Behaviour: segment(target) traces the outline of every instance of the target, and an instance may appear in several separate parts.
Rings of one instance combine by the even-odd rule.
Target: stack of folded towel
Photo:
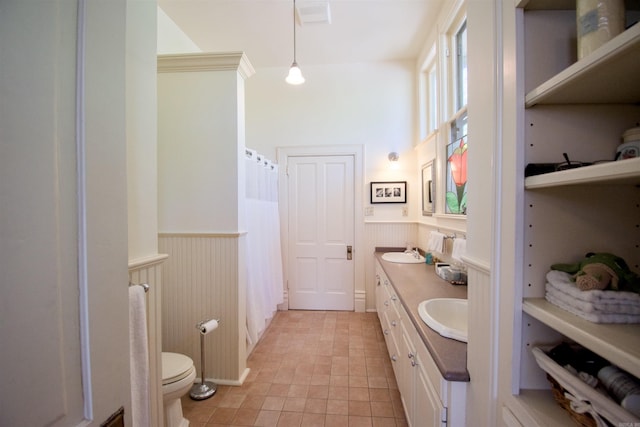
[[[547,301],[559,307],[594,323],[640,323],[640,294],[629,292],[609,290],[591,290],[583,291],[577,288],[571,274],[551,269],[547,274],[546,292],[545,297]]]

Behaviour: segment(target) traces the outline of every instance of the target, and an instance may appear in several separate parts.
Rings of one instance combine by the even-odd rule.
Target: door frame
[[[278,308],[287,311],[289,307],[288,293],[289,263],[288,251],[289,247],[288,241],[289,237],[288,225],[289,221],[288,190],[287,178],[288,158],[293,157],[340,156],[354,156],[354,240],[353,244],[354,278],[354,308],[356,312],[364,312],[366,300],[365,289],[365,270],[363,204],[364,198],[364,145],[328,145],[326,146],[295,146],[277,147],[277,161],[279,165],[279,203],[284,287],[283,292],[284,301]]]

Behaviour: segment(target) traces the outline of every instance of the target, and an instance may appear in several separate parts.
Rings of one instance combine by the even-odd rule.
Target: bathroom
[[[162,267],[168,259],[160,247],[158,233],[191,233],[190,229],[166,229],[156,206],[161,205],[162,175],[158,176],[157,81],[156,3],[80,1],[37,4],[6,1],[0,9],[1,92],[4,106],[0,121],[3,132],[0,160],[2,261],[2,340],[10,344],[2,350],[3,382],[0,425],[75,425],[86,419],[86,425],[99,425],[122,407],[126,426],[131,424],[130,373],[126,284],[150,283],[149,322],[162,331],[162,296],[153,285],[163,282]],[[515,143],[523,131],[518,112],[518,85],[522,71],[516,65],[523,6],[486,0],[445,2],[417,60],[324,67],[303,65],[301,51],[299,61],[308,82],[296,92],[282,82],[286,67],[264,67],[241,83],[245,97],[246,144],[274,161],[279,157],[276,147],[303,145],[319,147],[361,146],[360,240],[354,244],[359,263],[354,298],[356,310],[375,311],[373,249],[378,246],[404,247],[409,242],[424,249],[430,230],[466,234],[470,325],[467,368],[471,377],[466,393],[466,415],[481,425],[515,425],[528,406],[519,397],[521,296],[513,284],[522,282],[523,227],[521,218],[523,154]],[[449,215],[422,216],[421,171],[436,156],[418,117],[423,101],[418,94],[420,67],[428,63],[440,34],[461,17],[454,10],[466,15],[468,27],[468,107],[472,144],[469,151],[469,211],[465,219]],[[407,204],[368,204],[371,181],[407,181]],[[224,327],[240,328],[243,312],[221,313]],[[230,367],[239,379],[242,370],[242,338]],[[393,151],[399,155],[398,169],[392,169],[388,157]],[[231,250],[244,254],[244,248],[234,242]],[[631,239],[620,229],[619,240]],[[371,93],[382,100],[372,104]],[[333,84],[319,86],[323,79]]]

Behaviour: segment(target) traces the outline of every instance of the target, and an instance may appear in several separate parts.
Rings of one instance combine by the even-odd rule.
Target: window
[[[427,161],[433,160],[432,166],[434,171],[433,187],[435,196],[434,205],[434,216],[441,214],[460,215],[462,220],[467,213],[467,160],[468,152],[467,105],[468,101],[467,66],[467,28],[465,0],[448,1],[450,8],[446,17],[437,27],[442,27],[442,31],[435,31],[433,37],[429,39],[430,48],[426,49],[421,63],[419,84],[420,132],[424,142],[423,152]]]
[[[438,102],[437,92],[438,88],[437,83],[436,67],[434,63],[428,71],[426,75],[427,79],[427,134],[434,132],[438,127],[438,114],[437,116]]]
[[[465,107],[468,101],[467,100],[467,34],[466,21],[465,21],[455,36],[455,53],[456,71],[455,80],[456,102],[456,110],[459,110]]]
[[[453,79],[454,101],[455,111],[450,123],[450,134],[446,144],[446,181],[445,204],[445,213],[466,215],[467,211],[467,133],[467,31],[466,22],[464,20],[452,38],[453,61],[451,68]]]
[[[423,138],[427,138],[437,131],[441,123],[439,123],[439,90],[437,73],[438,69],[438,63],[436,55],[436,45],[434,44],[429,51],[424,62],[421,72],[421,83],[420,88],[421,94],[421,128]]]
[[[466,215],[467,210],[467,115],[466,111],[451,122],[450,142],[446,148],[446,195],[445,212],[451,214],[462,214]]]

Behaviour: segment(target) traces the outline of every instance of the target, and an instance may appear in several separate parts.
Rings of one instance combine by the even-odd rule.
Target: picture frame
[[[422,166],[422,216],[432,216],[435,211],[435,173],[433,161],[431,161]]]
[[[394,203],[406,203],[406,191],[407,181],[388,181],[384,182],[370,182],[371,196],[371,204]]]

